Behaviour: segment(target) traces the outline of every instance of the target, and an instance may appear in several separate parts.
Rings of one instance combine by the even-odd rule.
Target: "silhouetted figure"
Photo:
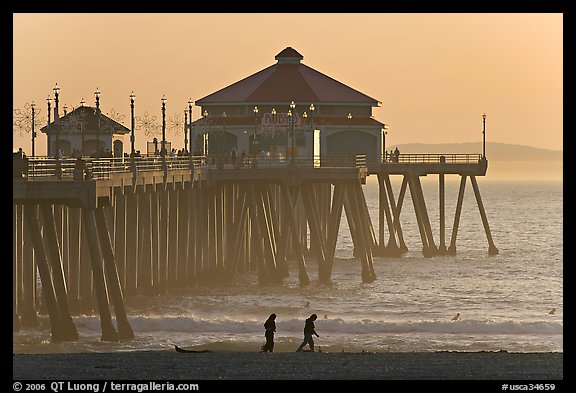
[[[307,303],[303,306],[305,307],[309,307],[310,306],[310,302],[308,300]]]
[[[299,347],[296,352],[300,352],[306,344],[309,344],[311,352],[314,352],[314,343],[312,335],[319,337],[315,330],[314,322],[317,318],[317,314],[313,314],[305,320],[304,335],[304,339],[302,343]]]
[[[395,162],[399,162],[399,157],[400,153],[398,147],[396,147],[394,151],[394,158]]]
[[[549,315],[554,315],[556,310],[557,309],[553,308],[549,311]]]
[[[456,313],[454,317],[453,316],[452,321],[455,321],[460,320],[460,313]]]
[[[264,325],[265,329],[265,333],[266,343],[261,347],[261,352],[273,352],[274,342],[274,333],[276,330],[275,320],[276,318],[276,314],[272,313],[266,321]]]
[[[231,162],[235,167],[237,156],[237,152],[236,147],[232,147],[230,155],[231,157]]]

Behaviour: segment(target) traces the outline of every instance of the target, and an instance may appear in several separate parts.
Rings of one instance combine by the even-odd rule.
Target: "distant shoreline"
[[[393,353],[369,352],[311,353],[279,352],[272,353],[215,351],[199,353],[177,353],[174,349],[162,351],[139,351],[100,353],[32,354],[13,354],[13,380],[99,380],[288,380],[353,380],[364,379],[387,380],[557,380],[563,380],[563,353],[456,352],[423,352]]]

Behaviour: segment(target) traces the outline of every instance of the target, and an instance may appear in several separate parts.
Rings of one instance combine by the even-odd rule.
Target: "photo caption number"
[[[46,389],[46,388],[45,384],[41,383],[25,383],[24,388],[25,386],[25,391],[42,391]]]

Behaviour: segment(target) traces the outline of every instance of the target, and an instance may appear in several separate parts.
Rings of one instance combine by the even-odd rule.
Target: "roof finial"
[[[287,47],[275,56],[275,59],[278,60],[279,65],[280,64],[299,64],[303,58],[301,54],[291,47]]]

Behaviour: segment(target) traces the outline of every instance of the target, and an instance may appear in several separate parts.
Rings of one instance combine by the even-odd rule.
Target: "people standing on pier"
[[[261,352],[273,352],[274,342],[274,333],[276,330],[275,320],[276,318],[276,314],[272,313],[266,321],[264,325],[265,329],[265,333],[266,343],[261,347]]]
[[[235,167],[236,166],[237,152],[236,147],[233,146],[231,149],[231,153],[230,153],[232,165]]]
[[[319,337],[315,330],[314,322],[317,318],[317,314],[313,314],[305,320],[304,335],[304,339],[302,343],[296,351],[296,352],[300,352],[306,344],[309,344],[311,352],[314,352],[314,341],[312,335]]]
[[[396,147],[394,151],[394,160],[395,162],[399,162],[399,157],[400,153],[398,147]]]

